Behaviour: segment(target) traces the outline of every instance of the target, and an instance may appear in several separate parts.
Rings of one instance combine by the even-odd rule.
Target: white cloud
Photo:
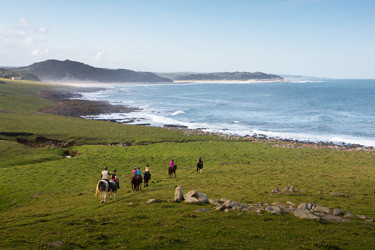
[[[95,61],[98,62],[99,62],[102,57],[104,53],[104,51],[101,51],[97,53],[95,57]]]
[[[38,49],[33,50],[30,54],[31,55],[36,56],[40,54],[40,50]]]
[[[44,34],[48,32],[48,29],[45,27],[40,27],[36,30],[40,33],[44,33]]]

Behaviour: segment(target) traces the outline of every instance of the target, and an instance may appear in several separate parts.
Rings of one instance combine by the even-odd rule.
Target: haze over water
[[[98,119],[115,119],[119,122],[135,121],[129,124],[149,123],[153,126],[163,126],[167,124],[187,125],[189,129],[203,128],[207,131],[214,131],[244,136],[246,135],[263,134],[270,137],[316,142],[321,141],[339,143],[360,144],[366,146],[375,146],[375,86],[375,80],[323,80],[321,81],[298,82],[242,83],[234,84],[214,83],[158,84],[106,85],[106,90],[93,93],[83,93],[84,99],[99,100],[108,100],[113,104],[134,106],[142,108],[140,112],[102,115],[90,118]]]

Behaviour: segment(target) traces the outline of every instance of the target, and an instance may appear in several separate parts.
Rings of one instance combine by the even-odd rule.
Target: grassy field
[[[14,136],[0,136],[0,169],[6,176],[0,183],[0,249],[30,249],[53,248],[50,243],[61,244],[60,249],[130,249],[200,249],[371,249],[375,247],[375,223],[354,219],[349,223],[331,223],[298,219],[291,214],[281,215],[216,211],[210,204],[192,204],[172,202],[175,186],[182,186],[185,193],[191,190],[202,192],[215,199],[224,198],[252,204],[290,201],[297,204],[304,202],[316,203],[331,208],[339,208],[370,217],[375,217],[375,201],[374,188],[375,170],[374,153],[305,148],[295,149],[272,147],[271,143],[257,143],[239,140],[228,141],[212,137],[200,136],[190,137],[184,136],[179,131],[126,125],[47,115],[38,112],[52,102],[36,98],[38,90],[54,86],[0,80],[7,82],[0,86],[0,132],[25,132],[33,134],[22,138],[31,140],[38,136],[68,141],[79,138],[79,144],[68,149],[79,151],[78,156],[69,159],[63,157],[62,148],[45,147],[33,148],[17,143]],[[96,184],[104,165],[117,170],[121,186],[116,201],[108,200],[106,204],[99,204],[99,197],[94,197]],[[150,185],[138,192],[131,192],[130,181],[131,172],[134,167],[144,167],[150,163],[152,177]],[[304,196],[289,194],[273,194],[271,189],[293,185],[299,194],[303,190]],[[172,158],[178,165],[177,178],[167,178],[167,165]],[[194,166],[200,155],[205,163],[202,174],[196,174]],[[330,192],[341,192],[348,197],[332,197]],[[129,145],[121,147],[106,145],[115,142]],[[161,202],[151,204],[145,203],[154,197]],[[196,213],[199,208],[210,208],[208,212]]]

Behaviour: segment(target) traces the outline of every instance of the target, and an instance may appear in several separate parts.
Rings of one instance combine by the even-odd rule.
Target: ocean
[[[82,93],[83,99],[92,100],[106,100],[115,105],[126,105],[143,109],[130,113],[118,113],[84,117],[88,119],[113,119],[120,123],[133,124],[148,124],[161,127],[167,124],[186,126],[190,129],[201,129],[211,132],[219,132],[243,136],[259,134],[269,137],[314,142],[332,142],[338,144],[359,144],[365,146],[375,146],[375,80],[339,80],[326,79],[322,80],[314,80],[274,82],[244,83],[185,83],[151,84],[123,84],[99,85],[105,89],[90,93]]]

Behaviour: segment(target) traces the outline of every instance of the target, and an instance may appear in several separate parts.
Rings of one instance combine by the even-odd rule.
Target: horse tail
[[[100,180],[97,185],[96,190],[95,197],[100,193],[100,189],[99,188]]]

